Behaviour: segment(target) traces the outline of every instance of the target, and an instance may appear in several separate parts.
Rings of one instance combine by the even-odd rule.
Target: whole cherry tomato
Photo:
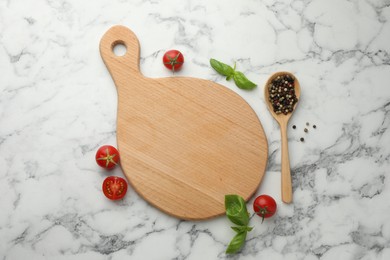
[[[264,218],[268,218],[274,215],[277,209],[277,205],[275,201],[271,196],[265,195],[260,195],[255,199],[253,204],[253,208],[256,214],[262,218],[262,223],[264,220]]]
[[[103,192],[106,197],[111,200],[117,200],[122,199],[125,195],[127,191],[128,185],[126,181],[123,178],[115,176],[108,176],[104,181],[102,187]]]
[[[170,50],[166,52],[163,57],[163,63],[165,67],[169,69],[173,72],[180,70],[183,65],[184,61],[184,57],[182,53],[180,51],[176,50]]]
[[[120,158],[118,150],[114,147],[110,145],[105,145],[101,147],[100,147],[97,152],[95,158],[98,165],[102,167],[107,169],[111,169],[115,167],[118,163]]]

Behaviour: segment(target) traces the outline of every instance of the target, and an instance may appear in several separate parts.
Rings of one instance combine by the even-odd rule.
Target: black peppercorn
[[[316,129],[316,125],[313,125],[313,128]]]
[[[298,100],[295,94],[294,83],[294,78],[287,74],[278,76],[272,80],[268,86],[269,96],[269,100],[272,105],[273,109],[276,114],[280,114],[282,113],[286,115],[289,113],[293,112],[294,107]]]
[[[293,125],[292,128],[295,129],[296,129],[296,125]]]
[[[301,142],[304,142],[304,138],[302,136],[300,139]]]
[[[308,131],[307,127],[306,129],[305,127],[304,132],[307,133]]]

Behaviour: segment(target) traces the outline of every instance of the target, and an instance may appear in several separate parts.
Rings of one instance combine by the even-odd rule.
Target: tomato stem
[[[267,210],[267,206],[264,207],[256,206],[258,210],[259,211],[255,211],[255,213],[262,217],[262,222],[260,223],[263,223],[264,219],[266,214],[271,213]]]
[[[96,160],[99,160],[106,161],[106,167],[108,167],[109,163],[114,163],[112,164],[117,165],[117,163],[112,159],[117,155],[115,154],[111,155],[109,152],[109,150],[107,147],[106,151],[106,155],[105,157],[101,157]]]
[[[180,53],[179,53],[173,58],[172,58],[168,55],[165,56],[169,59],[169,62],[164,62],[164,64],[171,65],[172,67],[172,71],[174,74],[175,70],[175,66],[178,64],[182,64],[184,62],[180,62],[176,60],[179,58]]]

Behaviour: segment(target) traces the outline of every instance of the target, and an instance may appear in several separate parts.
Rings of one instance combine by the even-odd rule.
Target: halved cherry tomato
[[[180,70],[183,65],[184,61],[184,57],[182,53],[180,51],[176,50],[170,50],[166,52],[163,57],[163,63],[165,67],[169,69],[173,72]]]
[[[102,187],[103,192],[106,197],[111,200],[117,200],[122,199],[125,195],[127,191],[128,185],[126,181],[123,178],[115,176],[108,176],[104,181]]]
[[[253,204],[253,208],[255,212],[258,216],[262,217],[262,223],[264,220],[264,218],[268,218],[274,215],[276,211],[277,207],[277,205],[275,201],[271,196],[265,195],[260,195],[255,199]]]
[[[97,152],[95,157],[96,159],[97,164],[102,167],[107,169],[111,169],[115,167],[118,163],[120,158],[118,150],[114,147],[110,145],[105,145],[101,147],[100,147]]]

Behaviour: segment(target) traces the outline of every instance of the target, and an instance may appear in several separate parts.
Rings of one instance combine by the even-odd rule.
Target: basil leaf
[[[233,78],[237,86],[242,89],[252,89],[257,86],[256,84],[252,82],[248,79],[246,77],[242,72],[236,71],[234,74]]]
[[[251,227],[247,226],[246,228],[248,232],[252,231],[254,227]]]
[[[218,73],[228,77],[227,80],[234,74],[234,69],[230,66],[221,62],[218,61],[214,59],[210,59],[210,64]]]
[[[227,255],[228,254],[232,254],[238,252],[242,247],[245,242],[246,236],[247,236],[247,232],[245,231],[243,232],[237,233],[233,238],[229,244],[226,250]]]
[[[245,226],[232,226],[231,228],[237,233],[243,232],[245,228]]]
[[[234,227],[230,227],[236,232],[239,233],[244,232],[248,232],[252,231],[253,227],[245,226],[232,226]]]
[[[247,210],[245,201],[241,196],[237,195],[225,195],[225,206],[226,214],[230,221],[237,225],[242,226],[247,226],[249,222],[249,214]]]

